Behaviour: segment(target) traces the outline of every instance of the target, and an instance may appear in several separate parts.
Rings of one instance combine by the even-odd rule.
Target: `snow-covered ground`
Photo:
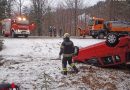
[[[63,39],[59,38],[56,38],[28,39],[21,38],[15,39],[8,38],[4,39],[4,40],[4,48],[0,53],[0,83],[4,82],[8,82],[10,83],[14,82],[20,86],[21,90],[72,90],[130,90],[130,72],[127,70],[105,68],[102,68],[96,67],[85,64],[77,64],[78,69],[79,68],[80,72],[77,74],[68,74],[67,76],[63,76],[61,73],[62,68],[61,67],[61,61],[59,60],[50,60],[58,57],[60,45]],[[75,46],[83,47],[88,46],[102,41],[104,40],[92,39],[72,39],[72,42],[73,40]],[[70,68],[69,65],[68,68]]]

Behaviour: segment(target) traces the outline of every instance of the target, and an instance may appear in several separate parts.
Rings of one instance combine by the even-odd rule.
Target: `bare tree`
[[[74,18],[73,21],[74,22],[74,34],[77,35],[76,31],[77,32],[77,24],[78,24],[78,10],[83,7],[82,6],[83,6],[83,0],[66,0],[66,3],[69,9],[70,8],[73,9],[72,13],[73,12],[73,18]],[[74,11],[74,12],[73,11]]]
[[[122,1],[118,0],[107,0],[105,1],[101,1],[96,4],[95,5],[90,7],[85,10],[89,11],[87,12],[91,14],[91,16],[99,17],[100,18],[104,18],[106,20],[122,20],[129,21],[129,17],[130,13],[129,11],[130,9],[130,5],[128,1],[130,0],[126,1],[128,0],[125,1],[121,0]]]
[[[6,6],[7,4],[5,0],[0,0],[0,20],[4,18],[5,18],[5,14]]]
[[[37,32],[38,30],[38,35],[42,35],[44,31],[43,30],[43,25],[42,27],[43,23],[43,17],[46,11],[47,6],[46,6],[48,2],[47,0],[33,0],[31,1],[33,6],[32,5],[34,17],[37,24],[37,30],[38,28]]]
[[[12,11],[13,4],[15,0],[6,0],[7,3],[6,10],[7,17],[11,17],[11,14],[13,10]]]
[[[19,15],[22,15],[22,9],[24,5],[25,0],[13,0],[16,2],[14,3],[18,9],[19,13]],[[10,0],[10,1],[11,1],[12,0]]]
[[[1,12],[0,17],[6,18],[7,17],[11,17],[12,9],[13,4],[14,0],[1,0],[0,3],[0,14]]]
[[[32,9],[29,15],[32,17],[31,20],[35,20],[37,25],[37,30],[34,32],[39,34],[37,35],[47,35],[48,31],[48,27],[50,26],[54,26],[58,29],[62,28],[63,32],[68,32],[74,35],[78,34],[77,32],[78,20],[78,16],[85,13],[85,15],[90,14],[88,15],[97,17],[101,18],[104,18],[106,20],[113,20],[114,18],[119,19],[117,20],[124,18],[122,19],[129,20],[130,11],[129,13],[130,6],[125,2],[119,2],[113,3],[114,5],[111,4],[110,0],[102,1],[101,1],[94,5],[89,7],[84,8],[83,5],[83,0],[65,0],[65,3],[61,3],[57,5],[56,10],[50,6],[48,6],[47,0],[32,0],[32,5],[31,9]],[[25,8],[25,12],[27,9],[28,8]],[[86,27],[86,24],[85,25]]]

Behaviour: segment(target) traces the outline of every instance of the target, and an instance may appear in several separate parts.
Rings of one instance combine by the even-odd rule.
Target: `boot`
[[[64,71],[64,75],[67,75],[67,71]]]
[[[67,75],[67,71],[63,71],[61,72],[63,75]]]

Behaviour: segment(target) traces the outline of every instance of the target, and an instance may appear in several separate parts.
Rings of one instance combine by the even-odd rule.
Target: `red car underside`
[[[100,66],[105,67],[118,65],[123,64],[129,64],[130,62],[130,37],[126,36],[127,37],[121,37],[119,43],[114,47],[108,47],[105,42],[106,41],[97,44],[86,47],[79,49],[79,53],[78,56],[74,56],[73,59],[73,61],[83,62],[87,62],[97,66]]]

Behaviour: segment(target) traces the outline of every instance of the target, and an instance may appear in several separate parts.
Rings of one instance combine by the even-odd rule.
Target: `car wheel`
[[[118,35],[114,33],[111,33],[107,35],[106,40],[106,45],[110,47],[114,47],[119,43],[119,39]]]

